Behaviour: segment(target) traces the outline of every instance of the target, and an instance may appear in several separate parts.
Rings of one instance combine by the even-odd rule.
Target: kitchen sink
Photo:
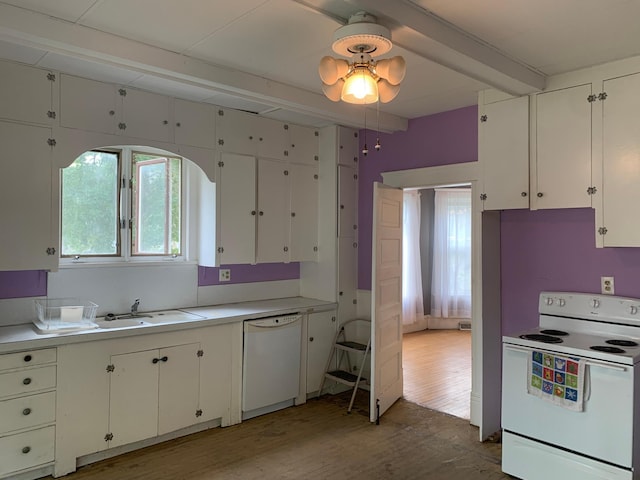
[[[141,318],[119,318],[112,320],[106,320],[102,319],[95,322],[99,329],[104,329],[125,328],[132,327],[136,327],[145,325],[149,325],[149,323]]]
[[[144,319],[147,322],[153,324],[174,323],[196,321],[204,319],[205,317],[177,310],[167,310],[165,311],[151,312],[144,314],[149,317]]]
[[[175,323],[195,321],[204,319],[205,317],[177,310],[164,310],[166,311],[147,312],[136,314],[126,314],[109,316],[103,317],[99,320],[95,322],[99,328],[106,329],[123,328],[150,325],[154,325]]]

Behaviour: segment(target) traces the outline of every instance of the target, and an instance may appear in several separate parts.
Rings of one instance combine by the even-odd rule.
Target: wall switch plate
[[[603,277],[605,276],[601,277],[601,293],[603,294],[614,295],[615,292],[614,287],[614,277]]]
[[[231,278],[230,269],[219,269],[219,281],[222,282],[230,281]]]

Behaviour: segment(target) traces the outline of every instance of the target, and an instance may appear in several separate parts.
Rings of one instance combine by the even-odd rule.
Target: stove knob
[[[636,306],[630,306],[629,311],[630,314],[632,315],[636,315],[638,312],[638,307]]]
[[[560,307],[564,307],[566,303],[565,299],[560,298],[559,300],[558,298],[558,302],[557,302]]]
[[[553,305],[554,301],[552,297],[547,297],[546,302],[546,304],[550,306]]]
[[[600,306],[600,301],[597,299],[593,299],[591,302],[592,307],[597,308]]]

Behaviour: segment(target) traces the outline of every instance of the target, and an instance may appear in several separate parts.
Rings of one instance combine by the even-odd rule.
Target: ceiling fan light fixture
[[[375,79],[367,66],[355,66],[353,73],[345,79],[341,95],[341,100],[348,103],[359,104],[368,104],[378,101],[378,94],[377,79]]]

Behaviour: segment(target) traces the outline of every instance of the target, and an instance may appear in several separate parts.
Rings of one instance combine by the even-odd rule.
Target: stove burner
[[[622,349],[617,347],[600,345],[595,345],[597,346],[591,346],[590,349],[597,351],[599,351],[609,353],[625,353],[625,350]]]
[[[629,340],[617,339],[614,339],[610,340],[606,340],[605,344],[606,343],[612,345],[627,347],[633,347],[638,346],[638,343],[634,341]]]
[[[568,332],[552,329],[544,329],[546,330],[541,330],[540,333],[543,334],[554,336],[565,336],[569,335]]]
[[[545,343],[562,343],[563,341],[562,339],[555,336],[548,335],[542,334],[524,334],[519,336],[521,338],[530,340],[539,341]]]

